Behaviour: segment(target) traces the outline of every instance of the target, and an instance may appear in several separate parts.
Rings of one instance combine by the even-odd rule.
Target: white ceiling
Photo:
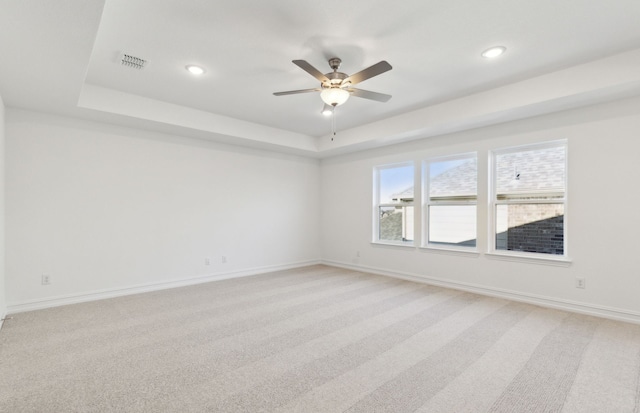
[[[246,0],[224,1],[198,0],[3,0],[0,4],[0,93],[6,105],[141,127],[212,140],[317,156],[325,156],[583,105],[640,92],[640,0],[595,1],[591,0],[384,1],[362,0],[312,2],[305,0]],[[319,114],[322,104],[318,93],[275,97],[272,92],[317,87],[319,82],[290,61],[303,58],[324,73],[331,71],[326,59],[336,56],[343,60],[341,71],[351,74],[385,59],[394,69],[360,84],[359,88],[394,95],[387,104],[353,97],[337,110],[337,139],[330,141],[331,121]],[[121,52],[149,60],[145,69],[135,70],[118,64]],[[493,45],[507,46],[507,53],[494,61],[481,58],[480,52]],[[206,67],[205,75],[195,78],[184,69],[188,63]]]

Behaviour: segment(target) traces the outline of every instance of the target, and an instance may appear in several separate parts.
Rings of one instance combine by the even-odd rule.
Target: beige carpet
[[[324,266],[312,267],[13,315],[0,332],[0,412],[447,412],[602,412],[609,413],[640,412],[640,326],[595,318],[441,288]]]

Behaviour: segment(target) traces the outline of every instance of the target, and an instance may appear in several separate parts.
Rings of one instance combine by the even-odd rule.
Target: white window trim
[[[463,256],[472,257],[478,257],[481,255],[477,247],[444,246],[436,245],[429,246],[420,246],[419,249],[423,251],[431,253],[435,253],[447,255]]]
[[[564,266],[570,265],[572,261],[569,256],[569,250],[568,229],[569,225],[568,212],[568,195],[569,191],[568,180],[568,164],[569,156],[568,143],[566,139],[502,148],[489,151],[488,187],[489,191],[488,201],[488,218],[487,222],[488,250],[485,254],[488,258],[510,261],[524,262],[542,264]],[[521,202],[515,201],[508,202],[497,200],[495,179],[496,175],[496,156],[503,154],[529,150],[550,148],[559,146],[565,146],[565,157],[564,198],[555,200],[536,200],[532,202],[525,201]],[[563,225],[563,255],[558,255],[528,252],[501,250],[496,250],[496,205],[518,203],[529,203],[541,203],[564,204]]]
[[[373,203],[372,207],[373,215],[373,226],[372,239],[371,244],[380,245],[410,247],[415,247],[415,239],[411,241],[404,241],[382,240],[379,239],[380,230],[379,221],[379,208],[387,206],[389,207],[393,206],[394,207],[399,206],[399,204],[384,204],[380,203],[380,170],[386,169],[397,168],[408,166],[412,167],[414,171],[414,202],[403,204],[400,206],[412,206],[414,209],[414,216],[415,214],[415,174],[416,166],[414,161],[406,161],[404,162],[400,162],[375,166],[373,169],[373,180],[374,184],[373,193]]]
[[[489,252],[484,254],[487,258],[492,259],[506,261],[521,262],[535,264],[567,267],[572,264],[572,260],[568,257],[557,255],[534,253],[529,253],[513,251],[505,251],[501,250],[498,252]]]
[[[400,241],[396,242],[397,241],[390,241],[388,240],[378,241],[375,240],[370,242],[371,244],[381,246],[395,247],[404,248],[415,248],[414,242],[412,241],[408,241],[404,242]]]
[[[477,206],[478,202],[478,178],[476,175],[476,201],[467,200],[463,201],[431,201],[430,195],[430,165],[433,163],[474,158],[478,160],[478,152],[467,152],[465,153],[429,158],[422,162],[422,188],[423,199],[421,211],[422,223],[421,236],[422,242],[420,246],[421,249],[443,252],[448,251],[454,253],[467,253],[478,256],[478,210]],[[429,241],[429,227],[428,210],[430,205],[476,205],[476,246],[460,246],[431,243]]]

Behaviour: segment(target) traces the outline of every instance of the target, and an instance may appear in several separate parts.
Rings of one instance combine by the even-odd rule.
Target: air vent
[[[126,54],[122,54],[121,57],[121,65],[136,69],[143,69],[147,62],[147,61],[141,58],[133,56]]]

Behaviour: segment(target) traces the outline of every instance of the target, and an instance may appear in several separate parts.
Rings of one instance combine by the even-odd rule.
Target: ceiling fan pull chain
[[[336,134],[336,111],[334,106],[334,109],[332,117],[332,131],[333,135],[331,139],[331,141],[333,141]]]

